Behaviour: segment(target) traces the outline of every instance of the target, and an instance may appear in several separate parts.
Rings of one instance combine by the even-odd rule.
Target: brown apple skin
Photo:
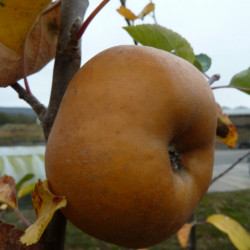
[[[189,63],[178,57],[164,51],[148,47],[123,45],[108,49],[95,56],[82,67],[73,78],[65,94],[48,140],[46,152],[46,175],[53,193],[66,196],[68,204],[62,212],[72,223],[83,231],[99,239],[129,248],[142,248],[154,245],[170,237],[188,220],[206,192],[211,180],[214,158],[214,142],[217,118],[215,100],[210,87],[200,72]],[[180,169],[172,169],[168,150],[169,145],[174,145],[181,160]]]

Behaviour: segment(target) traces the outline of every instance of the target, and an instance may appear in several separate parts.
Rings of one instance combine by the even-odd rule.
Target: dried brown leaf
[[[137,16],[129,9],[124,6],[120,6],[120,7],[121,8],[117,9],[117,12],[127,19],[133,21],[137,19],[139,17]]]
[[[15,186],[15,181],[13,177],[11,176],[5,175],[0,178],[0,202],[4,203],[8,205],[14,209],[18,209],[16,193]]]
[[[148,4],[147,4],[138,16],[139,18],[143,18],[144,17],[153,11],[154,11],[155,7],[155,4],[154,3],[150,3]]]
[[[0,87],[5,87],[14,83],[18,80],[24,77],[23,63],[25,58],[25,67],[27,75],[33,74],[38,71],[46,65],[50,60],[54,58],[55,54],[59,29],[60,15],[60,5],[58,1],[54,2],[44,10],[36,20],[34,24],[30,27],[30,31],[27,35],[25,41],[25,46],[24,55],[18,53],[6,46],[0,42],[0,54],[1,58],[0,63]]]
[[[27,246],[23,244],[20,242],[20,237],[25,233],[21,230],[17,229],[12,225],[8,224],[5,224],[0,221],[0,249],[3,250],[39,250],[41,249],[39,245],[37,244],[29,246]]]
[[[234,148],[238,139],[238,134],[237,130],[235,126],[229,118],[227,114],[222,114],[224,115],[218,115],[218,119],[217,126],[216,134],[219,139],[225,143],[228,147],[233,148]]]
[[[32,194],[32,200],[35,211],[38,218],[37,221],[25,230],[25,234],[21,237],[21,242],[27,245],[30,245],[38,242],[43,233],[53,216],[56,211],[61,208],[66,206],[66,201],[65,197],[61,196],[57,196],[51,193],[48,186],[48,182],[46,179],[43,183],[39,180],[35,187],[35,188]]]

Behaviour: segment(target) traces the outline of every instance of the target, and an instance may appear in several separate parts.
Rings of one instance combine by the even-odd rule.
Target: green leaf
[[[20,188],[20,190],[19,190],[17,195],[19,199],[29,194],[34,190],[35,186],[37,183],[37,182],[35,183],[30,183]]]
[[[177,33],[171,30],[156,24],[142,24],[144,25],[128,26],[123,28],[129,33],[131,37],[142,45],[149,46],[167,51],[172,53],[187,60],[188,61],[193,64],[195,58],[193,50],[191,46],[186,39]]]
[[[34,177],[34,174],[30,173],[26,174],[16,185],[16,190],[19,190],[24,183],[30,180]]]
[[[250,94],[250,66],[249,68],[234,75],[230,82],[230,86],[238,87],[241,88],[245,88],[249,89],[249,91],[245,90],[238,89],[248,94]]]
[[[210,57],[205,54],[198,54],[200,55],[195,55],[194,67],[195,65],[200,71],[204,72],[208,71],[211,66],[211,62],[212,62]]]

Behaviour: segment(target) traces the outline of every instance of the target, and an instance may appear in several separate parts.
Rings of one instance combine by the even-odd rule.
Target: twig
[[[122,6],[126,7],[126,0],[120,0]],[[131,26],[132,25],[129,19],[125,18],[125,22],[126,21],[128,26]],[[133,39],[134,44],[137,45],[138,45],[137,41],[136,41]]]
[[[126,7],[126,0],[120,0],[122,6]],[[129,19],[125,18],[125,22],[126,21],[128,26],[131,26],[131,23]]]
[[[152,17],[153,19],[155,24],[157,24],[157,22],[155,12],[155,8],[152,13]],[[150,3],[154,3],[152,2],[154,1],[150,0]]]
[[[197,237],[196,226],[195,223],[192,227],[190,232],[188,246],[189,244],[188,249],[192,250],[196,250],[197,241]],[[194,212],[188,222],[190,223],[194,221],[195,221],[195,216],[196,218],[195,212]]]
[[[15,212],[23,223],[28,227],[32,224],[23,216],[23,215],[19,210],[15,209],[14,210]]]
[[[195,226],[206,225],[209,223],[205,221],[203,221],[199,222],[195,221],[194,224]]]
[[[236,161],[229,167],[224,171],[220,174],[214,178],[213,177],[213,181],[212,179],[210,186],[211,185],[220,178],[222,177],[231,170],[239,163],[244,159],[249,156],[250,156],[250,151],[248,152],[241,157]]]
[[[80,29],[79,30],[76,36],[76,39],[79,40],[82,36],[85,31],[90,23],[93,19],[100,11],[110,0],[103,0],[99,5],[90,15],[84,22]]]
[[[40,121],[42,121],[45,115],[46,111],[46,107],[37,100],[32,94],[27,92],[20,84],[16,82],[10,86],[18,93],[20,99],[22,99],[28,103],[32,108],[37,115]]]

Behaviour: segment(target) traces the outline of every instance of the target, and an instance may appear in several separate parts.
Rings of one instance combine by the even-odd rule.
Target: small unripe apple
[[[65,94],[49,138],[46,151],[46,174],[52,191],[56,194],[66,196],[68,202],[66,208],[62,209],[63,214],[76,226],[85,232],[99,239],[130,248],[142,248],[154,245],[170,237],[187,222],[209,187],[212,174],[214,158],[214,142],[217,118],[215,101],[210,86],[199,71],[189,63],[182,59],[164,51],[148,47],[136,46],[117,46],[104,51],[94,57],[83,66],[73,78]]]

